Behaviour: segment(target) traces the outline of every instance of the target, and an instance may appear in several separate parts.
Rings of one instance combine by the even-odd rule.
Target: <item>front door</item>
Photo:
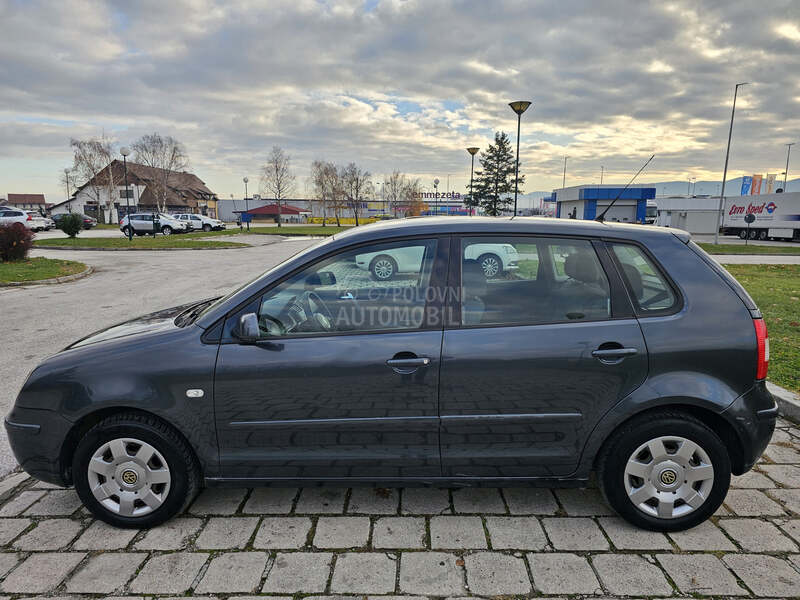
[[[225,478],[316,479],[366,478],[398,479],[440,476],[438,400],[438,376],[442,334],[441,321],[435,318],[431,291],[446,274],[447,243],[434,239],[416,239],[349,249],[304,268],[271,287],[227,320],[217,363],[215,381],[215,404],[222,473]],[[233,331],[242,314],[256,313],[262,338],[255,343],[240,343]],[[414,265],[402,259],[412,251],[418,258]],[[386,264],[394,266],[392,274],[386,273]]]
[[[510,236],[462,238],[460,260],[451,260],[451,283],[461,283],[460,308],[444,335],[440,389],[442,429],[441,445],[444,476],[456,477],[548,477],[570,475],[576,468],[587,436],[604,412],[640,385],[647,373],[647,354],[640,327],[614,288],[621,285],[618,275],[607,276],[596,249],[590,240]],[[516,257],[488,279],[479,258],[473,260],[472,246],[480,246],[484,255],[493,246],[493,255]]]

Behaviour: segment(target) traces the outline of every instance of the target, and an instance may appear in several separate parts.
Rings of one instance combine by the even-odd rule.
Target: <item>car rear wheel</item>
[[[497,255],[488,253],[480,256],[478,262],[482,269],[487,279],[495,277],[502,271],[502,263],[500,259]]]
[[[663,411],[633,420],[614,433],[604,447],[598,462],[598,479],[605,498],[621,516],[636,526],[657,531],[678,531],[693,527],[704,521],[718,509],[727,494],[731,475],[730,458],[722,441],[709,427],[689,414],[676,411]]]
[[[204,224],[202,228],[204,232],[210,232],[212,229],[211,225],[209,224]]]
[[[98,518],[116,527],[131,528],[143,528],[155,526],[183,511],[199,492],[201,479],[199,467],[191,448],[175,430],[153,417],[136,413],[123,413],[102,420],[84,435],[75,452],[72,465],[75,488],[84,505]]]
[[[164,225],[161,229],[162,234],[166,236],[171,235],[173,232],[172,227]]]
[[[130,237],[132,232],[131,228],[129,226],[125,226],[122,230],[123,234],[127,237]]]
[[[385,255],[379,255],[372,260],[370,264],[370,271],[375,279],[379,281],[387,281],[392,279],[396,275],[398,268],[396,261],[392,257]]]

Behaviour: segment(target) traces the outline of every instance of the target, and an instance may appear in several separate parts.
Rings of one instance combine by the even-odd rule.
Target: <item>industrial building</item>
[[[657,207],[657,216],[655,224],[659,226],[678,228],[694,234],[713,234],[718,226],[719,220],[719,197],[671,196],[673,197],[659,197],[655,199]]]
[[[636,223],[644,223],[646,218],[647,201],[655,198],[656,188],[644,185],[625,188],[617,185],[582,185],[553,190],[553,200],[557,203],[556,218],[569,218],[583,220],[592,220],[601,214],[617,198],[610,210],[605,214],[605,220],[609,222]]]

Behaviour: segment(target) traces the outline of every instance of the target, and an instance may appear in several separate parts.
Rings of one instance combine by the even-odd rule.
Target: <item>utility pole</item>
[[[784,173],[784,181],[783,190],[785,194],[787,191],[786,186],[787,188],[787,182],[789,162],[791,147],[796,142],[792,142],[787,144],[787,154],[786,167]]]
[[[715,235],[714,244],[719,244],[719,230],[722,224],[722,216],[724,205],[724,196],[729,156],[735,112],[736,100],[739,86],[748,85],[748,82],[744,82],[735,84],[734,96],[729,131],[724,168],[720,194],[717,219],[718,221],[717,226],[715,229]]]
[[[601,172],[600,185],[603,185],[604,170],[604,166],[601,166]]]

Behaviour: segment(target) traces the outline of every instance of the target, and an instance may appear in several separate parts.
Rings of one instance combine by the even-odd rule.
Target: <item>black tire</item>
[[[202,228],[204,232],[210,232],[212,229],[211,225],[206,223],[207,224],[204,224]]]
[[[751,240],[755,240],[758,236],[758,230],[752,229],[750,229],[748,237]]]
[[[375,257],[371,262],[369,268],[373,278],[377,281],[390,281],[397,274],[398,266],[396,262],[391,256],[382,254]]]
[[[173,229],[169,226],[166,225],[161,228],[161,233],[166,236],[170,235],[173,233]]]
[[[487,280],[500,276],[503,271],[503,263],[498,255],[491,253],[487,253],[480,256],[477,262],[481,267]]]
[[[157,525],[184,511],[194,499],[201,488],[201,471],[194,452],[184,439],[171,427],[155,417],[135,412],[125,412],[104,419],[92,427],[82,438],[73,456],[72,469],[75,488],[84,505],[99,519],[113,526],[123,528],[149,528]],[[158,450],[166,460],[171,476],[170,488],[164,501],[158,508],[142,516],[130,517],[117,514],[103,506],[94,496],[89,485],[87,467],[93,455],[104,443],[119,438],[134,438],[149,444]]]
[[[745,240],[747,237],[747,230],[745,229],[740,229],[738,233],[738,237],[743,240]]]
[[[122,230],[122,231],[125,236],[126,237],[130,237],[132,230],[130,226],[125,226]]]
[[[758,238],[759,240],[764,241],[768,239],[768,231],[765,229],[759,231]]]
[[[731,463],[726,447],[717,434],[702,422],[688,413],[677,410],[664,410],[656,412],[649,412],[622,425],[606,442],[598,458],[597,469],[598,481],[606,501],[618,514],[632,524],[645,529],[665,532],[689,529],[703,522],[719,508],[728,492],[731,474]],[[629,458],[641,445],[661,436],[678,436],[694,442],[707,454],[713,468],[713,482],[704,502],[688,514],[671,518],[663,518],[645,513],[628,496],[625,469]]]

